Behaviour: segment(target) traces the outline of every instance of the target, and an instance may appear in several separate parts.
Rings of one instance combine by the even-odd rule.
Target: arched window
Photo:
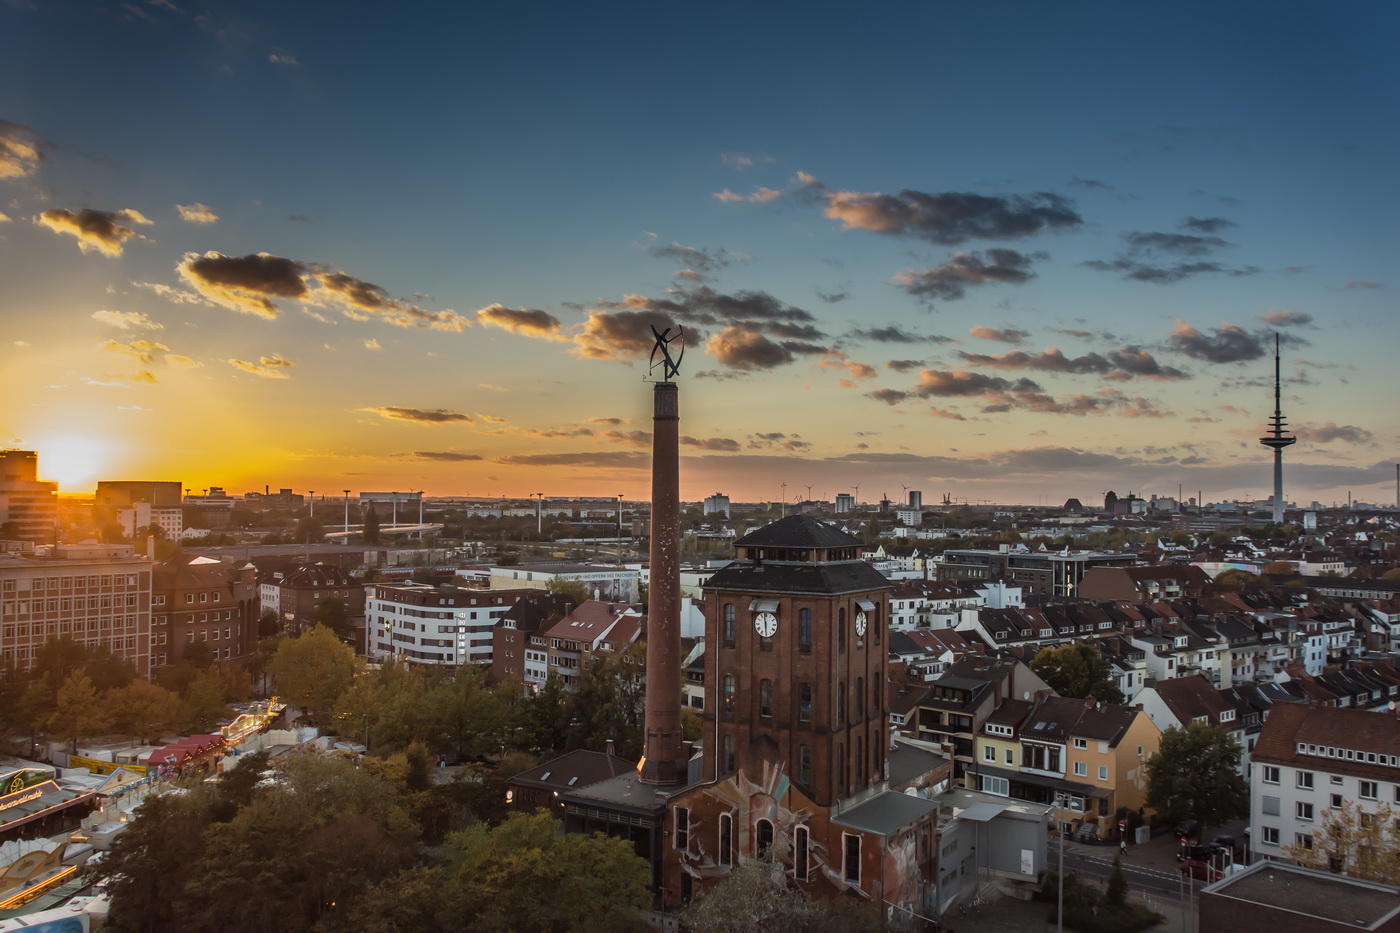
[[[736,696],[736,684],[735,677],[731,674],[726,674],[723,679],[722,687],[721,707],[725,718],[732,718],[735,712]]]
[[[728,866],[733,864],[733,815],[726,813],[719,816],[719,864]]]
[[[882,621],[879,605],[869,612],[869,625],[873,633],[873,642],[878,645],[881,641]]]
[[[858,677],[856,681],[856,685],[853,697],[853,709],[854,715],[858,718],[862,717],[863,713],[865,695],[864,694],[864,681],[863,677]]]
[[[799,646],[805,648],[812,646],[812,610],[804,608],[799,610],[798,619]]]
[[[729,773],[735,771],[734,741],[732,735],[724,735],[722,743],[722,759],[721,768],[724,773]]]
[[[879,678],[872,679],[871,704],[872,711],[877,714],[881,712],[883,706]]]
[[[772,716],[772,682],[768,679],[764,679],[760,681],[759,692],[759,716],[769,718]]]
[[[809,830],[804,826],[800,826],[794,829],[793,842],[794,874],[797,880],[805,881],[809,879],[810,866],[809,855]]]
[[[843,607],[838,609],[837,622],[837,642],[839,651],[845,651],[846,645],[846,609]]]
[[[855,771],[857,784],[865,784],[867,779],[865,764],[865,758],[863,737],[857,736],[855,742]]]
[[[810,747],[806,745],[799,746],[798,761],[798,782],[803,785],[810,785],[811,781],[811,754]]]
[[[845,690],[845,681],[840,681],[834,696],[835,707],[834,712],[835,725],[842,725],[845,721],[845,708],[844,704]]]
[[[759,819],[756,824],[755,841],[755,851],[758,856],[765,856],[770,852],[773,843],[774,831],[772,822],[766,819]]]
[[[798,696],[799,701],[798,718],[799,722],[810,722],[812,713],[812,691],[810,683],[804,682],[799,685]]]
[[[723,609],[723,643],[730,646],[734,645],[736,637],[735,626],[735,606],[731,603],[726,603]]]
[[[845,794],[848,788],[848,762],[846,757],[844,743],[839,743],[837,752],[838,764],[838,775],[839,793]]]

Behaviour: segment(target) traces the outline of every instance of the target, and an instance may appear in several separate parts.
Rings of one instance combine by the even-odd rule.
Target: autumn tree
[[[1248,816],[1248,784],[1240,774],[1241,749],[1238,743],[1219,727],[1193,722],[1184,727],[1171,727],[1162,733],[1158,750],[1147,762],[1147,805],[1172,822],[1197,819],[1203,834],[1207,827],[1218,826],[1231,819]]]
[[[639,642],[631,645],[617,657],[592,659],[584,668],[579,679],[578,690],[570,696],[566,705],[571,729],[570,746],[602,751],[609,739],[615,740],[618,755],[635,760],[642,752],[645,687],[643,676],[645,645]]]
[[[329,596],[320,600],[315,606],[310,616],[310,622],[330,628],[339,638],[347,640],[353,636],[354,629],[350,621],[348,606],[343,598],[336,596]]]
[[[109,691],[105,696],[105,701],[110,705],[116,725],[134,734],[143,742],[156,726],[175,722],[180,703],[178,695],[163,687],[140,678],[136,678],[125,686]]]
[[[1383,803],[1373,812],[1365,812],[1355,801],[1343,801],[1342,807],[1322,810],[1322,827],[1313,835],[1312,848],[1291,844],[1283,845],[1284,854],[1305,867],[1342,873],[1365,880],[1400,886],[1400,826],[1394,809],[1387,803]]]
[[[1293,562],[1287,561],[1274,561],[1262,567],[1260,573],[1265,576],[1272,575],[1297,575],[1299,571],[1297,567]]]
[[[1092,646],[1084,643],[1076,643],[1055,648],[1048,647],[1041,650],[1030,662],[1030,668],[1061,696],[1075,698],[1093,697],[1108,703],[1118,704],[1124,702],[1124,696],[1114,680],[1111,667],[1101,653]]]
[[[448,864],[443,876],[440,915],[458,918],[459,927],[486,933],[550,933],[563,930],[584,933],[644,929],[639,912],[650,904],[650,868],[626,840],[595,834],[559,834],[556,822],[546,814],[515,814],[494,828],[481,824],[447,838]]]
[[[1240,568],[1231,568],[1223,571],[1214,578],[1215,583],[1227,585],[1260,585],[1266,582],[1261,576]]]
[[[868,933],[885,929],[876,910],[852,901],[828,904],[814,900],[804,892],[788,885],[780,867],[765,859],[751,859],[736,867],[712,890],[696,899],[682,914],[682,928],[689,933],[750,933],[754,931],[781,931],[785,933]]]
[[[280,642],[272,661],[272,671],[279,694],[288,702],[302,707],[318,718],[327,718],[338,699],[348,690],[361,664],[352,651],[328,628],[317,624],[299,636]]]
[[[69,674],[57,691],[55,707],[48,721],[49,729],[52,733],[70,739],[73,750],[76,754],[78,741],[82,737],[102,734],[112,725],[113,719],[109,706],[100,698],[90,678],[79,670]]]
[[[576,606],[592,598],[592,594],[586,583],[580,580],[572,580],[557,578],[547,581],[546,588],[549,593],[568,596]]]

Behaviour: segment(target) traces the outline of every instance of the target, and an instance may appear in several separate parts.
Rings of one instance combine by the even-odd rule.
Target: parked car
[[[1212,839],[1209,847],[1211,850],[1223,852],[1233,852],[1235,849],[1235,838],[1227,834],[1218,834]]]
[[[1195,840],[1199,834],[1199,823],[1195,820],[1189,819],[1179,823],[1175,830],[1175,835],[1184,840]]]
[[[1206,861],[1214,851],[1211,846],[1202,845],[1183,840],[1176,854],[1177,861],[1181,862],[1193,860],[1198,861]]]
[[[1184,860],[1179,867],[1179,872],[1197,880],[1212,882],[1222,879],[1225,873],[1212,867],[1202,860]]]

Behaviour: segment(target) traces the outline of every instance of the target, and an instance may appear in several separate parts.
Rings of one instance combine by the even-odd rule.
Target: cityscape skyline
[[[781,10],[717,7],[696,13],[617,5],[541,19],[518,9],[440,10],[380,23],[326,4],[210,6],[154,0],[121,4],[0,4],[0,301],[8,324],[0,386],[10,401],[0,446],[38,450],[40,473],[67,494],[89,494],[99,479],[180,479],[187,488],[423,490],[430,496],[617,495],[644,500],[650,477],[646,368],[651,326],[683,325],[680,496],[695,502],[719,488],[738,501],[882,495],[1049,505],[1122,493],[1264,499],[1272,492],[1271,453],[1258,442],[1273,410],[1272,341],[1280,335],[1283,404],[1293,436],[1283,486],[1292,502],[1393,501],[1400,433],[1388,347],[1400,345],[1389,270],[1397,145],[1394,37],[1400,12],[1379,5],[1267,18],[1193,2],[1151,11],[1095,3],[1067,11],[1026,3],[939,10],[912,4],[793,18]]]

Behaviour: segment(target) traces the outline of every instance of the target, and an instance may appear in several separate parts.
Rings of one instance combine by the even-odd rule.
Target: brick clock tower
[[[664,899],[682,901],[725,874],[741,859],[768,852],[786,865],[789,877],[809,888],[828,882],[837,889],[859,876],[859,866],[844,865],[850,847],[844,831],[829,821],[843,809],[885,789],[889,733],[885,695],[888,667],[886,578],[859,557],[859,541],[836,528],[801,514],[773,523],[736,541],[735,561],[715,573],[706,585],[705,692],[702,783],[671,798],[672,851],[668,852]]]

